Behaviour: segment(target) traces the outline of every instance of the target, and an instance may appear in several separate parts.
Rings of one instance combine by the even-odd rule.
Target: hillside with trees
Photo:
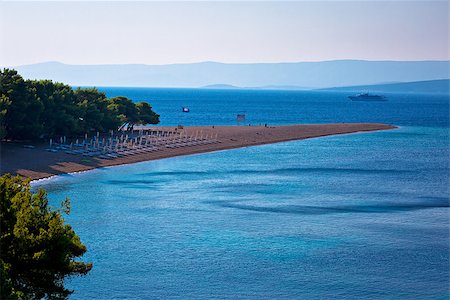
[[[106,132],[117,129],[120,125],[126,122],[133,124],[159,124],[159,115],[155,113],[147,102],[135,103],[131,100],[123,96],[108,99],[104,93],[100,92],[95,88],[78,88],[74,90],[71,86],[49,80],[25,80],[13,69],[2,69],[0,73],[0,139],[17,140],[34,140],[58,136],[66,136],[71,137],[83,135],[90,132]]]

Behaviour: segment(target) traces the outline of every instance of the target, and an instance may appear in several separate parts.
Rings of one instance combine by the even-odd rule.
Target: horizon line
[[[387,82],[382,82],[370,84],[354,85],[335,86],[325,87],[305,87],[293,85],[275,85],[253,86],[239,86],[227,84],[220,84],[220,83],[201,86],[190,87],[182,86],[138,86],[124,85],[120,86],[116,85],[77,85],[67,84],[73,88],[125,88],[158,89],[190,89],[233,90],[271,90],[294,91],[323,91],[335,89],[364,87],[377,86],[395,85],[400,84],[410,84],[426,82],[443,81],[450,81],[450,76],[447,78],[443,78],[424,80],[407,81]],[[216,86],[223,86],[228,86],[231,88],[227,88],[213,87]],[[290,87],[292,88],[285,89],[285,87]],[[395,91],[390,93],[396,93]]]
[[[136,63],[111,63],[89,64],[77,64],[67,63],[59,61],[45,61],[27,64],[15,65],[2,65],[1,68],[12,68],[28,66],[47,64],[57,64],[71,66],[112,66],[110,65],[122,66],[126,65],[131,66],[161,66],[182,65],[205,64],[212,64],[235,65],[241,65],[282,64],[316,63],[335,62],[346,61],[350,62],[351,61],[358,62],[356,61],[367,62],[450,62],[450,58],[448,59],[429,59],[407,60],[383,59],[378,60],[358,59],[353,59],[350,58],[346,59],[331,59],[327,60],[307,61],[289,61],[267,62],[235,62],[205,61],[190,62],[168,63],[158,64]]]

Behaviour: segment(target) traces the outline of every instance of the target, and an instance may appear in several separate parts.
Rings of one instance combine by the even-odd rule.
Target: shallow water
[[[89,249],[84,259],[95,264],[89,276],[70,279],[68,285],[75,290],[72,299],[217,298],[296,298],[319,299],[329,298],[390,299],[448,299],[449,263],[449,138],[448,123],[448,100],[444,97],[413,99],[399,95],[391,101],[388,112],[378,108],[379,114],[370,113],[374,103],[363,103],[367,115],[345,114],[340,120],[368,119],[381,122],[385,118],[402,127],[398,130],[328,137],[223,151],[101,169],[73,175],[65,175],[34,183],[35,187],[43,185],[49,192],[51,203],[56,206],[66,195],[72,199],[72,213],[65,218],[74,228]],[[272,113],[260,114],[272,123],[296,123],[294,114],[283,116],[286,109],[272,100]],[[297,104],[327,114],[345,104],[338,93],[334,102],[327,98],[327,104]],[[213,119],[219,124],[220,114],[211,112],[213,105],[209,102],[201,109],[210,111],[202,122]],[[172,112],[172,117],[164,120],[165,124],[177,124],[176,112]],[[328,115],[305,122],[321,123],[333,117]],[[403,106],[414,115],[393,108]],[[165,99],[153,105],[163,106]]]

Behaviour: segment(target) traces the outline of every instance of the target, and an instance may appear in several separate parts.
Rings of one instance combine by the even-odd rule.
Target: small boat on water
[[[379,95],[372,95],[368,93],[361,93],[354,96],[350,96],[347,98],[349,98],[353,101],[387,101],[387,99],[385,96]]]
[[[182,107],[182,112],[190,112],[190,111],[188,107]]]

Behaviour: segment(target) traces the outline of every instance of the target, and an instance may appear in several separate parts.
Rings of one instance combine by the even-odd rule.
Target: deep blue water
[[[346,94],[309,92],[142,89],[105,89],[108,96],[125,95],[137,100],[149,99],[165,125],[186,124],[234,124],[235,114],[245,110],[249,122],[274,124],[343,122],[383,122],[402,126],[396,130],[328,137],[238,149],[100,169],[79,174],[65,175],[34,184],[48,189],[52,204],[56,205],[66,196],[71,197],[72,211],[66,218],[89,249],[84,259],[95,264],[89,276],[70,279],[67,284],[74,290],[73,299],[225,298],[282,299],[449,299],[449,115],[448,98],[444,96],[390,95],[388,103],[350,102]],[[181,106],[190,106],[191,114],[181,114]]]
[[[159,89],[137,88],[102,88],[108,97],[121,96],[126,96],[136,101],[146,101],[152,104],[154,110],[161,115],[161,125],[209,125],[213,124],[236,125],[236,114],[245,112],[248,124],[263,124],[267,123],[278,124],[323,123],[350,122],[381,122],[406,126],[435,126],[448,127],[449,121],[448,96],[436,95],[410,95],[388,94],[389,102],[359,102],[349,101],[347,93],[296,91],[256,90],[219,90],[197,89]],[[180,112],[183,106],[190,107],[190,113]]]

